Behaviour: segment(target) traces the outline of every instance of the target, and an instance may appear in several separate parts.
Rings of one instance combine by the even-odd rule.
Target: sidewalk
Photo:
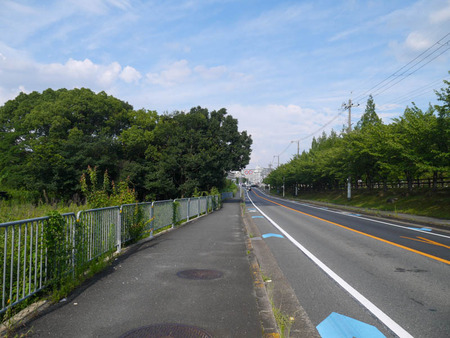
[[[263,337],[263,332],[254,281],[252,277],[238,199],[225,202],[222,209],[193,221],[175,230],[133,246],[117,258],[111,266],[73,292],[67,299],[42,311],[19,331],[34,337],[172,337]]]

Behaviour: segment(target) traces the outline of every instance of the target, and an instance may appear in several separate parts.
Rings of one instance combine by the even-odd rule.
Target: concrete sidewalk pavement
[[[49,307],[24,325],[18,333],[27,333],[34,337],[195,337],[251,337],[276,336],[276,328],[270,326],[275,322],[270,318],[261,318],[261,313],[267,312],[261,308],[250,268],[245,234],[240,213],[239,200],[235,199],[224,203],[223,208],[209,215],[199,218],[161,236],[134,245],[115,259],[112,265],[77,289],[64,301]]]

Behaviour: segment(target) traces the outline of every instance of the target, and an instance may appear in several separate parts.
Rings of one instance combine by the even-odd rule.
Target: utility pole
[[[280,155],[275,155],[273,156],[278,158],[278,160],[277,169],[279,166],[279,159]]]
[[[342,105],[343,110],[348,109],[348,127],[347,132],[349,135],[352,129],[351,126],[351,108],[359,106],[359,104],[355,105],[352,102],[351,97],[348,102],[348,104],[344,103]],[[350,162],[349,165],[349,173],[347,181],[347,198],[350,202],[351,198],[351,183],[350,166]]]
[[[292,143],[296,142],[297,144],[297,158],[299,155],[299,144],[300,140],[294,140],[290,142]]]

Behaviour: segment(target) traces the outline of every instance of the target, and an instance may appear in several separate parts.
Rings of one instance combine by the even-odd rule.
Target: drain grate
[[[221,278],[223,275],[223,273],[219,271],[215,270],[201,269],[193,269],[189,270],[186,270],[178,272],[176,276],[187,279],[204,280],[211,280]]]
[[[151,325],[132,330],[119,337],[121,338],[213,338],[210,334],[201,328],[187,325],[177,324],[158,324],[154,325]]]

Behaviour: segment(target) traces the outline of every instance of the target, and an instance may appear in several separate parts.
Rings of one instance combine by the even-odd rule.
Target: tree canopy
[[[37,197],[45,192],[49,196],[66,199],[81,191],[80,178],[89,166],[98,168],[101,173],[107,171],[112,181],[129,179],[141,198],[172,198],[191,195],[195,191],[209,191],[212,187],[221,188],[224,184],[227,171],[243,169],[249,162],[252,141],[245,131],[238,132],[238,121],[228,114],[225,109],[209,112],[206,108],[197,107],[188,112],[176,112],[162,116],[151,110],[134,110],[131,105],[103,92],[95,93],[88,89],[83,88],[71,90],[63,89],[56,90],[48,89],[43,92],[22,93],[0,108],[0,187],[33,191]]]

